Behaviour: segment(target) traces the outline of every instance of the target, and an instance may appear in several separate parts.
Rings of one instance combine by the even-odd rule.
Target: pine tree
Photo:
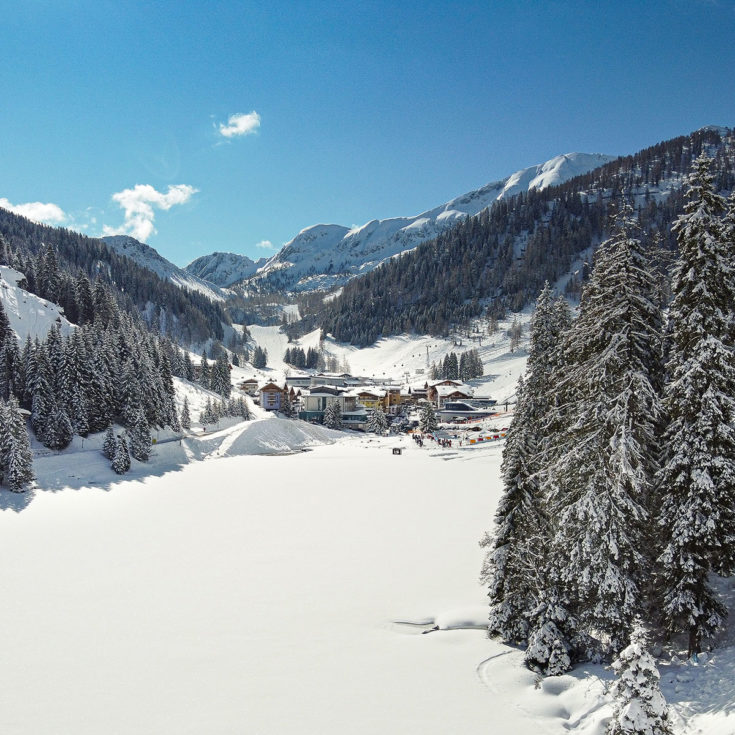
[[[5,483],[12,492],[24,492],[25,486],[33,481],[34,477],[32,465],[32,453],[25,420],[21,413],[16,398],[11,396],[10,402],[3,408],[4,418],[5,439],[2,444],[3,464],[4,468],[3,477]]]
[[[618,677],[612,688],[615,703],[613,716],[608,725],[607,735],[671,735],[672,731],[667,705],[660,688],[660,676],[655,661],[646,648],[645,639],[640,628],[635,632],[629,645],[622,650],[611,666]]]
[[[331,429],[336,429],[338,430],[342,428],[342,414],[339,402],[335,400],[329,403],[324,412],[323,419],[324,426]]]
[[[382,434],[388,429],[388,422],[384,412],[381,406],[378,406],[368,414],[366,426],[366,430],[373,433]]]
[[[544,508],[546,503],[541,487],[547,414],[552,403],[556,380],[555,371],[559,362],[557,348],[563,324],[557,316],[551,289],[547,283],[539,295],[531,321],[530,347],[525,381],[522,376],[517,387],[515,413],[505,441],[501,470],[504,482],[504,492],[496,512],[494,533],[487,535],[480,544],[488,548],[481,576],[482,581],[488,585],[490,602],[490,634],[497,633],[504,640],[524,644],[531,634],[546,640],[551,629],[547,618],[542,614],[530,615],[551,593],[549,580],[544,577],[550,533]],[[540,649],[535,648],[530,658],[539,666]],[[534,619],[539,628],[535,631],[530,627]]]
[[[129,451],[131,456],[139,461],[146,461],[149,459],[151,450],[151,440],[150,429],[144,413],[140,405],[135,409],[133,423],[128,432],[129,436]]]
[[[480,581],[488,586],[490,602],[489,634],[498,634],[505,642],[526,643],[529,635],[529,613],[538,605],[538,598],[543,586],[537,575],[544,567],[542,554],[546,540],[546,523],[542,511],[537,486],[531,479],[531,451],[534,444],[531,437],[531,427],[524,419],[528,402],[522,376],[518,382],[516,411],[505,441],[501,471],[504,483],[504,492],[496,509],[494,533],[485,536],[481,543],[487,550]]]
[[[106,431],[102,449],[102,453],[104,457],[111,461],[114,457],[116,446],[116,440],[111,424]]]
[[[429,402],[427,402],[422,407],[419,420],[419,427],[422,433],[427,434],[435,432],[438,427],[438,423],[433,405]]]
[[[231,381],[229,364],[226,355],[222,354],[217,359],[212,369],[210,382],[212,390],[225,398],[229,398],[231,390]]]
[[[58,450],[66,448],[72,441],[74,434],[70,418],[64,408],[54,402],[47,424],[45,428],[43,441],[44,445],[51,449]]]
[[[130,469],[131,461],[126,441],[123,436],[117,436],[115,451],[111,464],[111,468],[118,474],[124,474]]]
[[[656,430],[661,411],[656,389],[660,373],[660,314],[651,295],[653,280],[630,208],[622,210],[612,238],[600,247],[590,279],[583,291],[579,317],[568,332],[563,346],[567,367],[559,388],[564,405],[564,423],[550,452],[553,463],[547,472],[545,489],[549,494],[553,536],[548,563],[548,581],[559,589],[560,599],[578,620],[593,656],[607,656],[619,652],[628,640],[635,615],[642,610],[644,581],[649,577],[650,562],[645,552],[649,545],[646,538],[657,448]]]
[[[180,419],[180,424],[183,429],[188,431],[191,427],[191,420],[188,399],[185,395],[181,410]]]
[[[668,423],[664,436],[663,466],[658,479],[663,504],[659,525],[664,537],[663,550],[658,561],[664,625],[670,633],[687,631],[689,655],[700,651],[702,639],[711,636],[722,625],[726,612],[706,579],[711,571],[726,575],[735,572],[735,366],[733,354],[733,260],[719,217],[724,210],[724,201],[714,191],[709,159],[700,156],[687,180],[688,190],[685,211],[674,224],[680,255],[674,271],[672,286],[673,298],[669,309],[668,374],[663,397]]]
[[[211,383],[210,378],[210,367],[206,355],[206,351],[203,351],[200,363],[200,375],[199,382],[204,388],[209,388]]]
[[[528,668],[546,676],[555,676],[562,675],[571,668],[573,635],[569,632],[576,630],[576,622],[569,615],[565,607],[559,603],[553,594],[549,599],[541,603],[536,610],[529,612],[529,618],[532,622],[532,629],[524,656],[524,662]]]

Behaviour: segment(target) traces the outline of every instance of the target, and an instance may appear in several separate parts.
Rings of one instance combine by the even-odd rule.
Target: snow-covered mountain
[[[195,276],[222,287],[227,287],[235,283],[240,282],[255,274],[257,270],[267,263],[268,258],[264,257],[254,261],[246,256],[233,253],[215,252],[214,253],[197,258],[185,267],[185,271]]]
[[[220,286],[178,267],[163,257],[153,248],[129,236],[121,235],[101,237],[108,246],[120,254],[130,258],[140,265],[152,271],[162,278],[170,281],[178,286],[200,292],[214,300],[223,300],[228,295]]]
[[[478,213],[496,201],[522,192],[556,185],[603,165],[616,157],[599,154],[570,153],[558,156],[544,163],[521,170],[499,181],[493,182],[416,216],[373,220],[359,227],[351,228],[333,224],[319,224],[304,229],[265,264],[250,280],[281,290],[306,291],[324,289],[341,284],[376,267],[389,258],[413,248],[437,235],[461,219]],[[205,256],[196,262],[215,256]]]

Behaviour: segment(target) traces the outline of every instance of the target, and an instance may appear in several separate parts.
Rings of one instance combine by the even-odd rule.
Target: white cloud
[[[267,240],[263,240],[257,243],[256,243],[255,247],[265,249],[274,249],[274,246],[275,247],[271,241]]]
[[[14,205],[5,198],[0,198],[0,207],[25,217],[36,222],[53,225],[61,224],[67,220],[67,215],[58,205],[51,203],[31,202]]]
[[[169,186],[166,193],[157,191],[153,186],[139,184],[132,188],[113,194],[112,199],[119,204],[124,211],[125,220],[122,226],[115,228],[105,225],[103,229],[103,235],[117,235],[126,234],[144,242],[153,234],[157,232],[154,227],[155,209],[168,210],[175,205],[186,203],[199,190],[189,185],[181,185]]]
[[[261,120],[260,116],[257,112],[253,111],[249,113],[239,113],[230,115],[226,123],[220,123],[218,127],[219,133],[226,138],[254,134],[259,129]]]

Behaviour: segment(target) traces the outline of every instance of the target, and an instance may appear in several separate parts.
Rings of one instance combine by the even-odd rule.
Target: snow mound
[[[327,429],[321,426],[290,419],[284,419],[271,415],[261,419],[239,423],[232,427],[205,437],[185,440],[187,448],[191,453],[191,459],[199,459],[248,455],[261,455],[284,454],[302,451],[315,446],[332,443],[339,438],[345,438],[344,433]]]

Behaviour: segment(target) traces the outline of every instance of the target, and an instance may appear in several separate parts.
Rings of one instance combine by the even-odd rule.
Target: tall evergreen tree
[[[32,454],[25,420],[20,411],[18,403],[15,397],[11,397],[10,402],[2,408],[3,438],[2,447],[3,481],[12,492],[22,492],[28,484],[33,481]]]
[[[539,295],[531,321],[530,347],[525,379],[519,379],[514,416],[505,441],[501,470],[504,483],[504,492],[496,512],[494,533],[483,538],[482,545],[488,548],[482,572],[482,581],[489,586],[490,608],[489,632],[498,634],[506,641],[526,643],[535,624],[537,642],[552,634],[561,635],[551,617],[552,609],[538,607],[550,595],[549,582],[544,576],[550,533],[544,507],[547,502],[540,489],[544,465],[542,461],[547,419],[557,378],[555,373],[559,359],[557,349],[564,323],[560,317],[548,282]],[[538,667],[542,650],[548,650],[542,645],[530,656]],[[550,656],[554,647],[548,647]]]
[[[699,652],[703,638],[711,636],[722,624],[727,611],[717,599],[707,580],[708,573],[732,574],[735,569],[735,364],[733,356],[733,259],[719,218],[726,206],[714,189],[709,159],[700,156],[687,180],[688,190],[685,211],[674,224],[680,251],[672,282],[673,296],[669,312],[667,380],[663,400],[669,423],[664,434],[663,466],[658,478],[663,505],[659,524],[664,537],[663,550],[659,560],[663,621],[669,632],[687,631],[689,654]]]
[[[111,425],[106,428],[105,436],[102,448],[102,455],[111,461],[114,457],[116,449],[116,439]]]
[[[368,414],[366,430],[373,433],[382,434],[388,429],[388,422],[385,414],[381,406],[378,406]]]
[[[323,422],[326,427],[332,429],[342,429],[342,414],[339,402],[335,400],[329,403],[324,412],[323,417]]]
[[[130,455],[126,441],[123,436],[118,436],[116,442],[116,446],[114,455],[111,464],[112,469],[118,474],[124,474],[130,469],[131,463]]]
[[[191,420],[188,399],[185,395],[182,406],[180,416],[180,425],[183,429],[188,431],[191,427]]]
[[[429,401],[422,406],[419,418],[419,427],[422,433],[434,433],[438,427],[438,423],[435,411],[433,406]]]
[[[139,404],[134,413],[133,423],[128,432],[129,436],[129,451],[132,457],[139,461],[146,461],[150,458],[151,444],[151,438],[149,425],[142,409]]]
[[[617,219],[614,236],[600,247],[589,282],[583,290],[579,316],[568,332],[563,346],[566,363],[566,376],[559,387],[564,400],[564,424],[551,450],[552,466],[548,469],[546,484],[553,521],[551,552],[548,563],[548,579],[559,588],[562,601],[579,621],[592,655],[605,656],[619,652],[628,641],[635,615],[642,610],[644,581],[650,568],[644,549],[657,446],[656,429],[661,412],[656,388],[660,373],[660,314],[651,296],[653,280],[630,208],[624,209]]]

